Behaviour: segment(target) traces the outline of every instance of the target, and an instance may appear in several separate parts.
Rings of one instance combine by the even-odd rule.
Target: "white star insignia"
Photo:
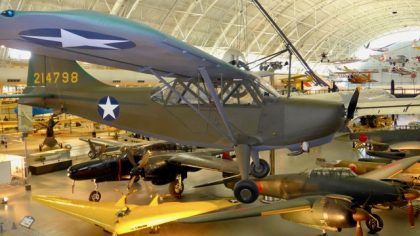
[[[112,46],[106,45],[108,44],[126,42],[128,42],[128,40],[118,40],[96,39],[89,39],[71,32],[64,29],[60,29],[61,35],[60,37],[41,36],[25,35],[21,35],[22,37],[31,38],[49,41],[60,42],[61,42],[63,48],[80,47],[85,46],[101,48],[110,49],[119,49],[117,48]]]
[[[118,104],[116,105],[112,104],[110,100],[110,97],[108,96],[105,104],[98,104],[103,110],[103,119],[105,119],[105,117],[109,115],[115,119],[116,119],[114,111],[119,105]]]

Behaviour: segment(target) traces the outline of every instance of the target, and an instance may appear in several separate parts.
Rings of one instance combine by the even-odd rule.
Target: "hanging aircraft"
[[[231,174],[238,174],[239,170],[236,162],[215,157],[222,152],[222,150],[206,149],[196,149],[163,141],[157,141],[134,147],[129,147],[116,158],[93,160],[73,165],[68,170],[68,177],[75,181],[88,180],[94,180],[95,184],[95,189],[89,196],[89,201],[100,201],[101,195],[97,188],[97,183],[108,181],[114,181],[129,180],[133,178],[137,181],[141,178],[145,181],[149,181],[155,185],[162,185],[169,184],[169,192],[173,197],[180,198],[184,190],[184,185],[183,181],[187,178],[189,172],[194,172],[203,169],[209,169]]]
[[[258,151],[282,147],[291,148],[313,147],[330,141],[334,133],[344,124],[346,119],[352,119],[359,92],[355,92],[347,113],[342,102],[314,100],[306,98],[283,98],[271,87],[254,74],[218,59],[194,47],[145,25],[114,16],[88,11],[39,12],[6,10],[1,13],[0,20],[0,44],[33,52],[28,69],[28,85],[23,94],[19,95],[19,103],[28,105],[53,108],[57,111],[78,115],[87,119],[144,135],[187,145],[229,149],[234,148],[242,177],[234,189],[235,196],[242,202],[253,202],[258,196],[258,189],[254,182],[249,179],[249,173],[257,177],[265,177],[269,171],[268,163],[259,159]],[[118,88],[103,84],[91,76],[77,64],[76,60],[150,74],[154,75],[164,86],[157,88]],[[306,117],[311,113],[311,123]],[[250,166],[251,156],[253,161]]]
[[[364,221],[372,234],[379,232],[383,227],[383,220],[371,211],[373,207],[388,208],[389,210],[393,206],[409,205],[407,209],[409,224],[414,227],[414,210],[412,201],[419,197],[420,193],[410,188],[404,183],[388,179],[396,173],[411,166],[420,160],[419,156],[398,161],[362,175],[358,176],[348,168],[328,168],[314,169],[307,173],[276,175],[266,177],[255,181],[261,194],[287,200],[262,205],[250,206],[242,206],[181,220],[180,222],[190,223],[205,222],[260,216],[281,215],[284,219],[323,230],[325,236],[326,230],[339,231],[344,228],[356,227],[356,236],[363,235],[360,221]],[[203,185],[204,186],[220,183],[220,181]]]
[[[398,55],[394,57],[389,56],[386,60],[391,65],[396,66],[397,64],[401,64],[402,68],[403,67],[409,62],[409,59],[404,55]]]
[[[364,46],[367,50],[368,49],[372,51],[381,52],[388,52],[389,50],[389,48],[387,48],[395,43],[392,43],[385,46],[377,48],[369,48],[370,44],[370,41],[368,44]]]
[[[154,197],[152,201],[146,206],[141,205],[127,204],[127,195],[124,195],[117,203],[107,202],[94,202],[79,200],[74,200],[55,196],[37,195],[33,195],[32,199],[49,207],[65,213],[69,215],[77,217],[86,222],[93,224],[102,228],[113,235],[120,235],[150,228],[152,233],[156,233],[160,225],[181,219],[237,205],[237,203],[227,200],[216,200],[189,202],[171,202],[159,203],[159,196]]]
[[[415,79],[417,74],[415,73],[418,73],[414,70],[410,70],[403,67],[396,66],[392,66],[394,67],[390,68],[390,72],[401,75],[402,76],[410,76],[411,79]]]
[[[358,71],[350,69],[347,67],[345,65],[343,71],[335,72],[334,74],[343,76],[347,76],[347,81],[354,84],[362,84],[366,83],[377,82],[376,80],[371,79],[371,74],[376,72],[374,71]],[[334,80],[337,82],[339,82],[339,80]]]

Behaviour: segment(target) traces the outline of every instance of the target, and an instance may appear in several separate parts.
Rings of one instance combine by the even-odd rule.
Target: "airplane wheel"
[[[93,151],[89,151],[88,153],[88,157],[91,159],[95,159],[95,155]]]
[[[180,184],[178,180],[175,180],[169,184],[169,191],[171,195],[172,196],[178,199],[180,199],[184,190],[184,185],[182,181]]]
[[[241,180],[235,184],[234,191],[234,195],[237,200],[243,203],[251,203],[255,201],[258,198],[259,194],[258,189],[254,181],[248,180]]]
[[[255,164],[253,162],[251,165],[251,175],[257,178],[262,178],[266,177],[269,173],[270,171],[270,167],[268,163],[265,160],[261,159],[260,160],[260,168],[257,169]]]
[[[370,218],[366,221],[366,225],[369,230],[368,234],[374,234],[382,230],[383,226],[383,221],[380,217],[380,216],[376,214],[372,214],[372,217],[368,217]]]
[[[89,201],[95,202],[99,202],[101,198],[101,193],[98,191],[94,190],[94,192],[93,190],[89,196]]]

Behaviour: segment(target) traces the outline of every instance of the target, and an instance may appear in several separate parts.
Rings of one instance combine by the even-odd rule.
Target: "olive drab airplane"
[[[265,83],[252,73],[238,68],[170,36],[142,24],[114,16],[88,11],[30,12],[7,10],[0,14],[0,44],[33,52],[29,64],[27,86],[18,103],[43,107],[50,107],[57,111],[76,115],[122,129],[161,139],[186,145],[220,148],[234,148],[242,178],[234,188],[235,197],[242,202],[253,202],[258,196],[258,189],[255,183],[249,179],[249,173],[261,178],[268,174],[269,168],[267,162],[259,160],[258,151],[279,147],[313,147],[330,141],[334,133],[346,122],[346,112],[342,102],[324,101],[299,98],[283,98],[270,86]],[[158,88],[117,88],[103,84],[88,74],[75,62],[76,60],[150,74],[154,75],[164,86]],[[357,90],[350,102],[347,118],[352,118],[359,94]],[[312,119],[308,123],[308,114]],[[251,156],[253,161],[250,166]]]

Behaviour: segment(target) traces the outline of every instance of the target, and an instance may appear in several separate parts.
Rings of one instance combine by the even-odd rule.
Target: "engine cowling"
[[[281,215],[284,219],[303,224],[319,228],[335,231],[341,231],[342,228],[350,228],[356,226],[356,222],[353,217],[353,213],[355,212],[352,208],[352,202],[348,198],[340,196],[328,196],[315,199],[311,209],[307,211],[296,212],[283,214]]]

